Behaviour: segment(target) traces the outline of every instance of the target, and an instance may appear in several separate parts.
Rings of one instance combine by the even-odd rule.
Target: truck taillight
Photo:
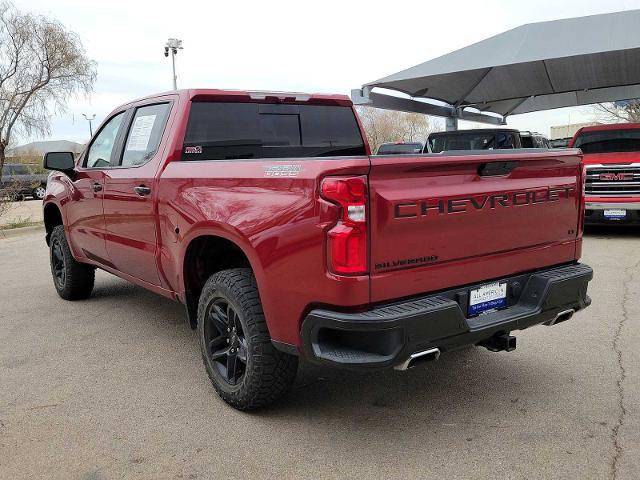
[[[366,210],[367,198],[367,176],[362,176],[342,177],[328,177],[323,180],[321,186],[321,194],[323,198],[341,207],[337,222],[327,233],[327,254],[329,270],[333,273],[341,275],[355,275],[367,273],[367,214]]]

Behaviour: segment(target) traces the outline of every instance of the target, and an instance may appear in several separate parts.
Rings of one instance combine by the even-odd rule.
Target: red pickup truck
[[[78,159],[65,152],[48,153],[43,164],[52,171],[43,205],[54,285],[62,299],[74,300],[90,296],[96,267],[184,304],[191,326],[197,330],[205,368],[221,398],[238,409],[253,409],[275,401],[293,383],[299,357],[322,364],[355,368],[392,367],[402,370],[466,345],[482,345],[495,352],[515,349],[514,330],[564,321],[591,303],[586,291],[593,270],[580,262],[584,184],[579,150],[467,152],[372,156],[359,120],[348,96],[206,90],[184,90],[144,98],[119,107],[109,115]]]
[[[586,201],[585,224],[607,224],[640,225],[640,123],[622,123],[618,124],[590,126],[580,129],[569,143],[569,148],[581,148],[587,173],[585,191]]]

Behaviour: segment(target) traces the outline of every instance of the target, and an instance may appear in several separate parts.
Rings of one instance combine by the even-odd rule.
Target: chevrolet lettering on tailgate
[[[436,214],[450,214],[463,213],[473,210],[493,209],[511,207],[525,206],[558,201],[562,198],[570,198],[575,190],[575,185],[562,185],[526,190],[468,196],[446,199],[433,198],[406,202],[399,202],[394,205],[394,218],[398,219],[405,218],[416,218]]]

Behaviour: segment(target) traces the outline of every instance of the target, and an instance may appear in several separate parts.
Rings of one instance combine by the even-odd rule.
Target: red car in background
[[[585,189],[586,201],[585,224],[611,224],[640,225],[640,123],[622,123],[624,124],[601,125],[586,127],[579,130],[569,144],[569,148],[580,148],[584,154],[583,159],[587,171]]]

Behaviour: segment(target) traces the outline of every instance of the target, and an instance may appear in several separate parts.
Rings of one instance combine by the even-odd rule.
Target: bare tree
[[[594,105],[594,113],[598,119],[610,123],[635,123],[640,122],[640,100],[636,99],[621,103],[604,103]]]
[[[58,21],[41,16],[18,11],[11,3],[3,0],[0,4],[0,178],[5,159],[5,150],[15,135],[28,136],[33,134],[48,135],[51,113],[65,111],[68,100],[75,95],[91,93],[96,77],[96,63],[87,57],[79,37],[67,29]]]
[[[361,118],[372,151],[376,152],[380,145],[387,142],[412,142],[419,141],[424,143],[428,134],[436,130],[435,126],[430,122],[430,118],[425,115],[417,113],[411,113],[379,109],[370,107],[358,107],[358,112]]]

